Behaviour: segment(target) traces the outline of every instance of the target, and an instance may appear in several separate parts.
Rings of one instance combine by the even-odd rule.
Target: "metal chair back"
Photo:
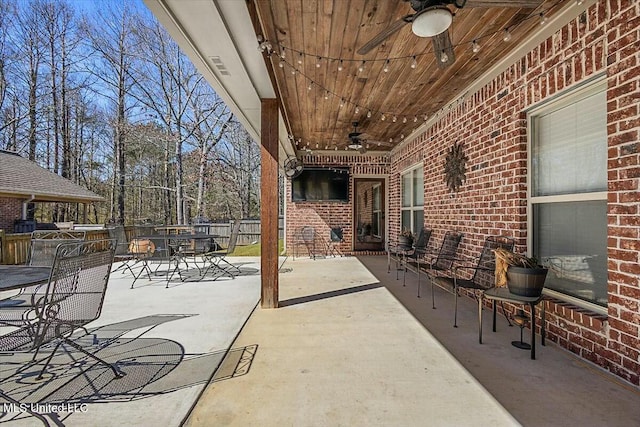
[[[445,235],[436,260],[433,265],[437,270],[447,271],[450,270],[456,258],[459,244],[462,238],[462,234],[451,231],[447,231]]]
[[[514,246],[514,241],[512,238],[504,236],[488,236],[485,241],[478,260],[477,266],[471,281],[472,282],[486,289],[490,288],[495,286],[495,258],[494,251],[499,248],[504,249],[511,252]]]
[[[41,230],[32,232],[30,244],[30,248],[28,265],[35,266],[52,266],[56,253],[56,249],[59,245],[64,243],[85,241],[86,237],[86,231],[61,231],[63,230],[47,231]]]

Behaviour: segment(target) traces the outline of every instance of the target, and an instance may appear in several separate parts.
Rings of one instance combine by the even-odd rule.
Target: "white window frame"
[[[534,122],[536,117],[542,114],[562,108],[575,103],[585,98],[606,90],[607,85],[605,76],[599,76],[594,79],[586,82],[559,96],[551,98],[527,111],[528,141],[527,166],[528,170],[527,179],[527,246],[529,250],[528,256],[532,255],[531,251],[534,246],[534,204],[540,204],[566,202],[597,201],[608,201],[608,191],[577,193],[562,195],[540,196],[533,196],[533,170],[532,159],[536,133]],[[606,307],[554,290],[545,288],[544,293],[548,295],[594,312],[607,315],[608,311]]]
[[[416,226],[414,223],[414,212],[420,211],[424,217],[424,167],[423,163],[419,163],[405,170],[400,175],[400,232],[403,228],[402,219],[404,211],[410,211],[410,226],[413,233],[416,234],[420,231],[416,230]],[[417,193],[413,190],[413,179],[410,180],[412,188],[410,192],[411,196],[411,200],[409,206],[403,206],[404,188],[404,177],[409,174],[412,174],[419,169],[422,169],[422,183],[423,204],[417,205],[413,195]]]

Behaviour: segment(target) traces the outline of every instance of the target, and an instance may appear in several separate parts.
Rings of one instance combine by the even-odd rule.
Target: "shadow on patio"
[[[42,380],[35,379],[43,365],[39,364],[17,372],[31,358],[30,354],[3,355],[0,366],[0,387],[5,394],[24,406],[4,404],[0,422],[10,425],[40,425],[44,424],[25,411],[26,407],[42,414],[51,425],[79,426],[180,425],[206,384],[247,374],[257,349],[257,344],[230,349],[232,342],[258,301],[260,277],[256,259],[242,259],[243,274],[233,279],[227,277],[211,280],[181,282],[165,290],[165,277],[138,279],[141,286],[130,290],[132,275],[116,272],[111,275],[102,314],[83,336],[76,335],[74,341],[88,348],[109,363],[113,363],[127,375],[117,380],[112,371],[69,346],[63,345],[54,356]]]

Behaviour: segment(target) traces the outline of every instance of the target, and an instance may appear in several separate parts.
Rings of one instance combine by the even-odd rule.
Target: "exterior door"
[[[384,209],[385,205],[384,179],[361,178],[354,180],[355,186],[354,220],[353,229],[355,230],[354,241],[354,251],[383,251],[385,246],[385,213]]]

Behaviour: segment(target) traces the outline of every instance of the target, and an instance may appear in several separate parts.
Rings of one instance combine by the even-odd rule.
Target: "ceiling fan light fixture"
[[[412,30],[415,35],[421,37],[433,37],[447,30],[451,24],[453,16],[450,10],[445,6],[440,5],[425,9],[415,17],[412,23]]]

